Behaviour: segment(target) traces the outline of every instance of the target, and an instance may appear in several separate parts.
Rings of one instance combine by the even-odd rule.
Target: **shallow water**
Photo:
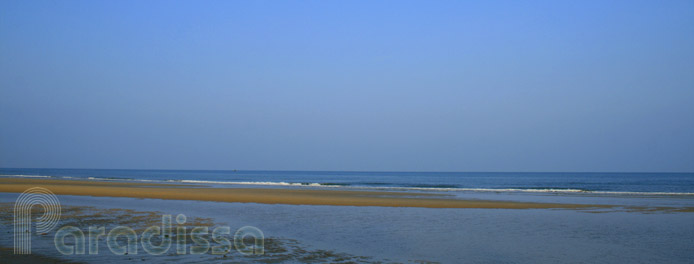
[[[689,263],[694,259],[694,213],[652,213],[612,211],[601,213],[567,210],[454,209],[402,208],[337,206],[273,205],[144,199],[71,196],[59,196],[61,204],[67,206],[92,206],[96,208],[119,208],[171,214],[184,214],[190,218],[211,218],[216,223],[230,226],[232,230],[247,225],[258,227],[267,238],[279,238],[298,241],[301,248],[308,250],[326,250],[363,258],[364,262],[374,261],[399,262],[431,261],[445,263]],[[67,259],[81,261],[128,261],[108,253],[95,256],[66,256]],[[186,262],[200,260],[200,256],[174,256],[166,256],[167,261]],[[38,253],[64,258],[48,242]],[[14,202],[18,194],[0,194],[0,202]],[[666,198],[660,198],[661,203],[682,203],[682,200]],[[11,239],[0,240],[0,246],[12,247]],[[163,260],[155,257],[152,261]]]

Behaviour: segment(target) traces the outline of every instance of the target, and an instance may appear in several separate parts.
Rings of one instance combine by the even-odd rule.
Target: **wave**
[[[610,195],[608,194],[617,195],[676,195],[680,196],[683,195],[694,196],[694,193],[690,192],[647,192],[625,191],[597,191],[577,189],[560,189],[548,188],[544,189],[536,188],[429,188],[407,187],[389,187],[387,188],[379,188],[379,189],[402,190],[440,191],[450,191],[473,192],[509,192],[532,193],[556,193],[579,194],[601,194]]]
[[[512,193],[546,193],[569,194],[586,194],[609,195],[633,195],[662,196],[694,196],[694,192],[648,192],[626,191],[600,191],[577,189],[551,188],[458,188],[460,187],[450,188],[422,187],[363,187],[353,186],[357,188],[378,189],[383,190],[401,190],[406,191],[410,190],[425,191],[439,191],[478,192]]]
[[[426,188],[459,188],[460,186],[461,185],[451,184],[402,184],[404,185],[398,187]],[[357,183],[349,184],[344,184],[346,185],[361,186],[365,186],[392,187],[394,183],[381,182],[355,182]]]
[[[126,181],[149,182],[159,182],[161,181],[153,180],[139,179],[129,178],[107,177],[84,177],[62,176],[55,176],[35,175],[31,175],[9,174],[0,174],[0,177],[4,177],[27,178],[46,178],[59,179],[82,180],[107,181]]]
[[[108,177],[105,178],[101,177],[88,177],[85,179],[89,180],[104,181],[125,181],[146,182],[160,182],[162,181],[152,180],[140,179],[128,178]],[[85,178],[76,177],[64,176],[61,178],[68,178],[68,177],[72,179],[84,180]]]
[[[572,193],[616,195],[676,195],[681,196],[683,195],[694,196],[693,192],[646,192],[624,191],[598,191],[578,189],[554,188],[464,188],[453,185],[442,184],[438,185],[434,184],[429,185],[425,184],[406,186],[377,186],[353,185],[345,183],[311,183],[289,182],[270,182],[266,181],[262,182],[244,181],[217,181],[195,180],[169,180],[166,182],[173,182],[203,184],[245,185],[270,186],[286,186],[309,187],[338,187],[343,188],[358,189],[404,191],[437,191],[480,192],[508,192],[531,193]]]
[[[260,182],[238,181],[217,181],[195,180],[167,180],[167,182],[193,183],[214,184],[218,184],[241,185],[262,185],[285,186],[312,186],[316,187],[320,186],[325,187],[337,187],[344,186],[337,183],[303,183],[281,182]]]
[[[30,178],[52,178],[52,176],[34,175],[0,175],[0,177],[13,177]]]

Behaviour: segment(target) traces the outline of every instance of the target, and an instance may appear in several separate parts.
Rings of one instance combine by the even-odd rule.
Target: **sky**
[[[0,167],[50,168],[320,170],[383,171],[556,171],[599,172],[694,172],[694,1],[372,1],[24,1],[0,0]]]

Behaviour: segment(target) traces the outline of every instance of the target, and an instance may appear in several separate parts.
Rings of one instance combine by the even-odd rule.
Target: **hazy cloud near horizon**
[[[694,171],[694,1],[413,1],[1,1],[0,6],[0,167],[328,170],[471,171]]]

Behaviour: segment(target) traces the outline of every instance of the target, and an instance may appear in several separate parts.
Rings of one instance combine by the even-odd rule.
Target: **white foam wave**
[[[563,193],[567,194],[570,193],[593,194],[616,195],[640,195],[663,196],[663,195],[670,196],[694,196],[694,193],[690,192],[644,192],[622,191],[595,191],[575,189],[555,189],[551,188],[543,189],[531,189],[509,188],[497,188],[499,189],[491,188],[439,188],[409,187],[361,187],[353,186],[357,188],[380,189],[385,190],[409,190],[432,191],[449,191],[472,192],[505,192],[528,193]]]
[[[153,180],[139,179],[119,178],[109,178],[93,177],[89,177],[86,179],[90,180],[103,181],[126,181],[145,182],[160,182],[162,181]],[[74,179],[84,179],[82,178],[74,177]]]
[[[334,185],[326,185],[318,183],[301,183],[279,182],[260,182],[238,181],[216,181],[194,180],[170,180],[168,182],[194,183],[211,184],[218,184],[241,185],[260,185],[283,186],[302,186],[325,187],[339,187]]]
[[[377,190],[426,191],[446,191],[469,192],[506,192],[529,193],[552,193],[594,194],[617,195],[661,195],[694,196],[694,193],[688,192],[641,192],[619,191],[593,191],[577,189],[567,189],[547,188],[543,189],[501,188],[452,188],[430,187],[409,187],[387,186],[350,186],[334,184],[316,183],[273,182],[230,181],[217,181],[195,180],[169,180],[168,182],[207,184],[241,185],[276,186],[324,187],[337,188],[364,189]]]
[[[0,175],[2,177],[12,177],[29,178],[52,178],[51,176],[35,175]]]

